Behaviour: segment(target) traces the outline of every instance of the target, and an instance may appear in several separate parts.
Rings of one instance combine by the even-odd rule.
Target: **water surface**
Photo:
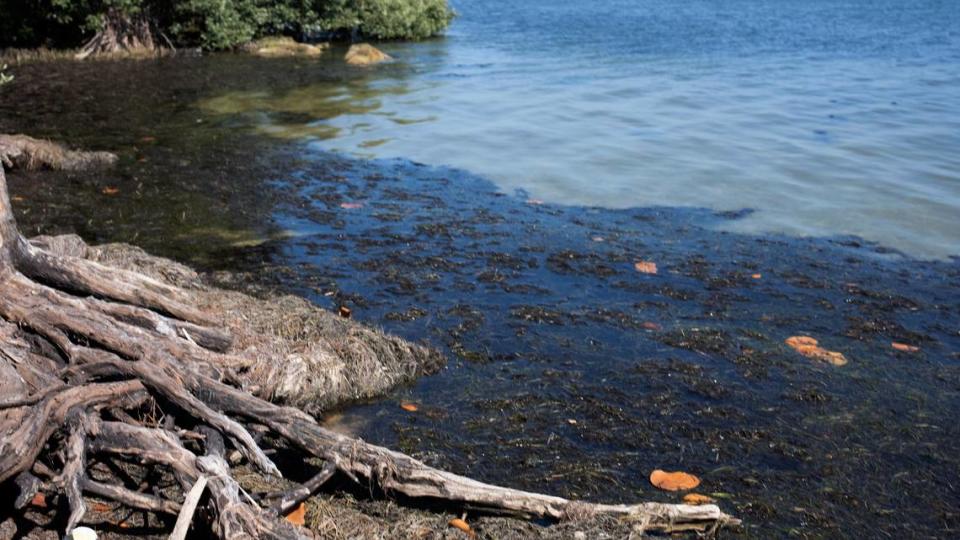
[[[816,236],[856,234],[919,257],[943,258],[960,252],[960,76],[960,6],[954,1],[782,0],[669,1],[479,0],[454,2],[460,14],[446,38],[425,43],[385,45],[399,64],[378,71],[372,84],[376,94],[357,95],[351,87],[268,91],[256,96],[260,103],[298,103],[283,114],[263,115],[254,120],[276,135],[315,141],[318,148],[348,152],[358,156],[403,157],[435,165],[452,165],[486,176],[507,192],[521,187],[543,201],[622,208],[647,205],[700,206],[721,210],[756,209],[757,213],[726,228],[747,232],[767,231]],[[349,100],[354,108],[345,114],[329,115],[313,106]]]

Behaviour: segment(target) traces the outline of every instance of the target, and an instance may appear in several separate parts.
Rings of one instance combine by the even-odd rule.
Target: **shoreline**
[[[330,309],[348,305],[355,318],[411,339],[433,342],[455,360],[452,368],[381,400],[348,408],[344,415],[358,422],[363,438],[414,453],[429,463],[511,486],[614,500],[646,498],[675,502],[675,496],[652,490],[645,477],[655,467],[682,467],[702,475],[707,492],[725,494],[722,504],[748,523],[748,533],[865,534],[871,530],[938,533],[923,517],[932,510],[950,518],[952,499],[928,487],[957,470],[950,444],[959,434],[949,420],[959,407],[960,262],[890,258],[882,248],[844,238],[829,239],[724,233],[708,227],[737,215],[682,208],[606,209],[540,204],[523,194],[503,194],[489,181],[468,172],[398,160],[359,160],[272,141],[260,144],[250,135],[209,143],[225,128],[206,122],[189,127],[188,122],[127,137],[117,174],[104,176],[33,173],[10,178],[26,222],[55,228],[84,227],[85,216],[49,220],[43,212],[90,213],[90,219],[117,221],[109,240],[129,240],[135,233],[184,259],[206,250],[212,265],[239,264],[237,275],[211,274],[211,280],[231,287],[294,292]],[[213,208],[180,229],[147,212],[134,224],[129,215],[144,206],[157,206],[169,196],[193,198],[175,213]],[[816,363],[783,343],[793,335],[809,335],[851,360],[842,368]],[[228,232],[254,230],[262,242],[232,245],[229,235],[196,236],[202,218]],[[44,189],[77,194],[78,208],[57,208]],[[67,140],[94,149],[112,149],[78,136]],[[656,262],[657,274],[637,272],[636,262]],[[417,415],[399,408],[400,400],[419,404]],[[895,350],[892,342],[920,347],[915,353]],[[892,480],[874,471],[908,471]],[[174,136],[180,131],[198,133],[192,142]],[[241,162],[250,153],[258,154],[255,165]]]

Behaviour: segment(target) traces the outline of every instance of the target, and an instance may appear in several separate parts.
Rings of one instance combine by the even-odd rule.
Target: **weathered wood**
[[[119,486],[98,482],[85,477],[82,486],[84,492],[119,502],[127,507],[160,513],[176,515],[180,512],[181,505],[177,502],[148,495]]]
[[[284,515],[294,510],[297,506],[315,493],[336,473],[337,467],[332,462],[326,461],[319,473],[315,475],[306,482],[293,489],[280,493],[268,495],[266,499],[274,501],[268,506],[272,511],[279,515]]]
[[[85,441],[87,433],[87,427],[84,414],[77,411],[69,421],[70,431],[66,449],[66,461],[58,482],[67,496],[70,509],[66,527],[67,535],[81,522],[86,513],[87,508],[82,495],[82,486],[85,478],[86,456],[86,446]]]
[[[584,502],[486,484],[472,479],[430,467],[406,455],[325,429],[311,420],[288,415],[278,408],[252,403],[244,396],[216,387],[209,395],[215,405],[235,414],[244,415],[268,426],[304,451],[333,463],[340,470],[354,477],[362,477],[377,484],[383,491],[401,493],[410,497],[425,497],[462,503],[483,508],[557,519],[580,518],[597,514],[611,514],[644,523],[646,530],[667,533],[688,530],[709,530],[717,525],[732,526],[740,524],[738,520],[724,513],[715,505],[693,505],[652,503],[610,505]]]
[[[23,509],[27,504],[31,502],[33,498],[39,490],[42,484],[39,478],[28,472],[23,472],[17,476],[15,482],[18,488],[18,494],[13,506],[18,510]]]
[[[182,508],[179,514],[173,530],[169,537],[169,540],[183,540],[186,536],[192,523],[197,506],[206,488],[208,480],[206,476],[201,476],[186,494]]]
[[[0,483],[8,479],[30,469],[44,445],[53,433],[59,429],[71,412],[84,410],[89,406],[110,404],[118,406],[145,390],[142,384],[135,379],[121,382],[105,383],[96,383],[72,387],[54,393],[34,406],[18,425],[13,426],[8,424],[0,425]]]

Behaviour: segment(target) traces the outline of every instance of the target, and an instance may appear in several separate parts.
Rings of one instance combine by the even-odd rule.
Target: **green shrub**
[[[453,13],[445,0],[334,0],[327,3],[321,23],[323,30],[338,32],[355,30],[362,36],[377,39],[422,39],[437,35],[445,29],[453,18]]]
[[[375,39],[422,39],[441,33],[454,16],[446,0],[117,0],[0,0],[0,47],[30,47],[45,46],[59,48],[78,46],[100,28],[103,14],[112,8],[131,15],[144,13],[179,46],[199,46],[210,50],[229,49],[263,36],[278,35],[300,35],[321,32],[342,36],[360,36]]]

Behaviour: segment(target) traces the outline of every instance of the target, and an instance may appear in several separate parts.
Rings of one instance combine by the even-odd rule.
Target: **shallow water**
[[[678,500],[680,496],[653,490],[646,478],[652,468],[684,469],[704,479],[700,491],[717,495],[723,508],[746,520],[748,537],[952,537],[960,527],[960,455],[956,450],[960,407],[960,262],[904,259],[884,248],[842,235],[808,239],[724,232],[760,215],[673,207],[613,208],[538,203],[544,193],[517,191],[472,171],[420,165],[408,160],[360,160],[321,149],[351,136],[357,118],[410,134],[441,119],[390,113],[388,102],[414,98],[425,75],[413,64],[400,62],[381,70],[348,70],[335,61],[266,60],[225,55],[158,61],[36,65],[16,68],[16,84],[0,91],[0,132],[19,131],[121,153],[118,170],[95,174],[17,173],[9,179],[19,222],[28,232],[78,232],[93,242],[127,241],[210,270],[241,271],[240,284],[294,291],[329,307],[349,305],[358,319],[441,348],[451,359],[449,369],[375,402],[330,412],[334,423],[369,440],[410,452],[430,463],[506,485],[605,501]],[[807,333],[851,360],[841,369],[812,362],[786,348],[784,338]],[[658,275],[637,274],[632,265],[640,259],[658,263]],[[921,347],[914,355],[892,350],[894,340]],[[392,141],[367,133],[368,148],[388,147]],[[420,404],[417,415],[399,409],[401,399]],[[429,52],[445,42],[409,46]]]
[[[280,244],[275,260],[290,272],[265,271],[275,281],[326,306],[349,305],[357,318],[444,348],[451,359],[450,368],[382,401],[333,412],[332,427],[409,452],[431,464],[514,487],[607,501],[680,500],[650,486],[646,476],[655,468],[690,470],[704,480],[700,488],[747,522],[747,537],[785,537],[950,536],[960,524],[955,415],[960,413],[960,265],[902,261],[855,239],[809,240],[712,232],[711,228],[739,217],[700,210],[657,208],[619,210],[543,205],[520,196],[503,196],[491,182],[457,170],[431,168],[402,161],[363,162],[318,153],[315,161],[275,186],[292,196],[275,215],[280,225],[301,234]],[[851,362],[842,368],[811,361],[786,348],[784,339],[795,334],[816,336],[825,347],[844,353]],[[657,275],[639,274],[632,265],[641,259],[658,263]],[[897,353],[892,342],[916,344],[922,353]],[[400,409],[404,401],[418,404],[415,414]]]
[[[820,0],[635,1],[532,0],[521,2],[479,0],[454,2],[461,15],[445,40],[384,46],[400,64],[377,72],[374,94],[356,94],[351,87],[297,90],[290,94],[267,90],[258,94],[258,111],[273,110],[253,120],[276,135],[316,141],[316,147],[367,156],[407,158],[434,165],[451,165],[483,175],[508,192],[521,187],[543,201],[620,208],[651,205],[700,206],[723,210],[754,208],[758,212],[726,228],[748,232],[771,231],[802,235],[856,234],[917,256],[941,258],[960,253],[960,8],[954,1]],[[350,101],[351,111],[328,116],[325,107]]]

